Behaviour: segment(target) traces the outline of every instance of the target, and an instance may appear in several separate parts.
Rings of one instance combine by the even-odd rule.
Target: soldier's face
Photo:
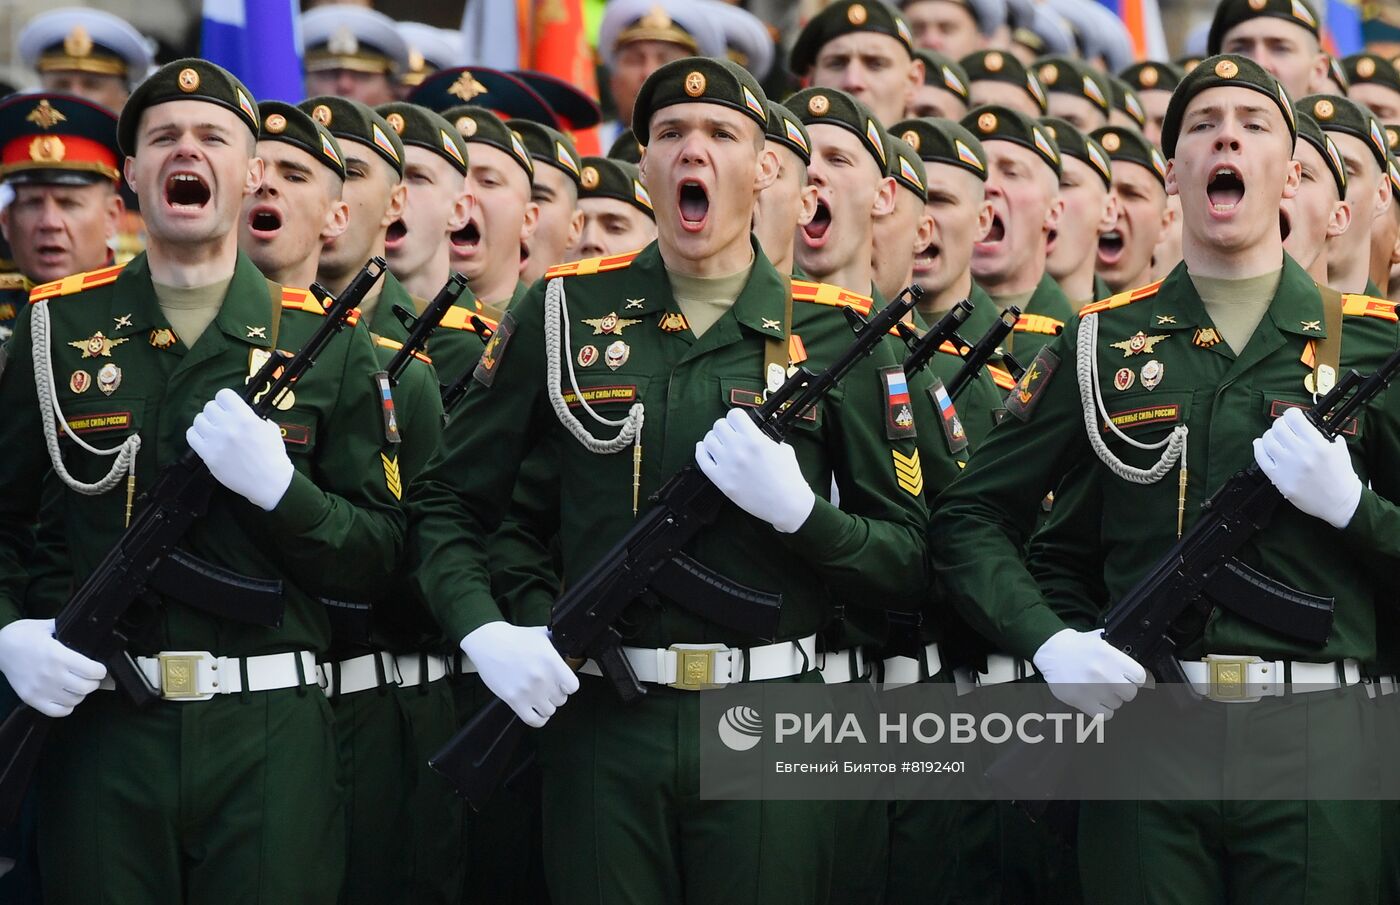
[[[1373,221],[1386,211],[1389,205],[1390,192],[1387,177],[1373,156],[1370,146],[1365,142],[1351,135],[1334,132],[1329,133],[1343,161],[1347,176],[1347,198],[1360,231],[1369,232]]]
[[[818,53],[811,72],[811,86],[837,88],[850,94],[867,105],[882,123],[892,123],[900,119],[923,80],[923,62],[911,58],[904,45],[897,38],[874,32],[853,32],[828,41]]]
[[[811,222],[798,231],[796,258],[804,270],[818,279],[824,279],[858,260],[868,260],[871,252],[873,217],[888,215],[894,208],[894,183],[882,171],[862,142],[849,130],[840,126],[818,123],[808,126],[811,139],[812,160],[808,167],[809,183],[817,189],[816,212]],[[845,288],[864,293],[867,287],[850,286]]]
[[[582,214],[582,226],[577,243],[567,256],[570,260],[613,255],[635,251],[647,245],[656,238],[656,226],[653,220],[635,206],[614,198],[586,198],[580,198],[579,207]]]
[[[748,242],[755,197],[775,179],[777,171],[777,157],[766,148],[759,125],[745,115],[725,106],[705,103],[684,103],[666,107],[653,114],[649,128],[649,141],[640,164],[642,180],[654,204],[658,234],[665,252],[697,264]]]
[[[67,93],[80,97],[105,107],[119,114],[130,96],[126,81],[122,76],[83,72],[72,70],[56,70],[39,74],[42,91]]]
[[[127,159],[125,176],[137,195],[150,237],[181,244],[206,242],[230,236],[237,227],[243,198],[255,191],[262,178],[263,163],[252,154],[254,144],[246,124],[230,110],[202,101],[169,101],[144,110],[136,127],[136,155]]]
[[[1116,206],[1105,183],[1094,169],[1077,158],[1066,156],[1062,158],[1063,172],[1059,182],[1060,196],[1064,203],[1064,208],[1054,232],[1049,236],[1046,272],[1059,281],[1079,271],[1086,261],[1085,249],[1096,247],[1100,234],[1112,229],[1117,215]]]
[[[1346,92],[1346,96],[1369,108],[1381,122],[1395,122],[1400,119],[1400,92],[1375,83],[1360,83],[1353,86]]]
[[[1228,260],[1279,241],[1279,209],[1281,200],[1295,194],[1300,170],[1292,158],[1293,150],[1288,124],[1277,104],[1261,93],[1244,87],[1225,86],[1208,89],[1195,96],[1184,111],[1174,158],[1168,162],[1168,192],[1180,195],[1183,227],[1183,252],[1190,261],[1195,256]]]
[[[1315,37],[1304,27],[1276,17],[1255,17],[1230,28],[1223,37],[1221,51],[1249,57],[1278,79],[1292,98],[1297,99],[1321,89],[1327,74],[1327,61]]]
[[[985,143],[988,161],[987,197],[993,208],[992,224],[985,238],[975,246],[971,268],[975,277],[996,284],[1029,280],[1032,284],[1039,279],[1048,235],[1056,227],[1061,204],[1058,198],[1058,181],[1051,169],[1034,151],[1007,141],[997,140]]]
[[[776,156],[779,162],[778,177],[757,196],[753,219],[753,231],[768,258],[774,262],[791,259],[796,231],[811,220],[816,210],[817,189],[808,183],[805,163],[790,149],[768,141],[767,146]]]
[[[913,268],[914,278],[927,292],[937,295],[951,286],[968,272],[975,244],[982,239],[991,223],[991,209],[985,198],[984,183],[974,175],[960,167],[926,162],[928,198],[924,208],[930,219],[931,230],[929,244],[916,252]]]
[[[332,280],[337,280],[359,269],[370,256],[390,224],[398,220],[406,191],[394,169],[366,144],[341,138],[347,173],[342,195],[348,211],[348,222],[344,231],[336,236],[327,236],[323,242],[318,270]]]
[[[889,214],[873,219],[873,232],[872,265],[875,285],[886,298],[892,298],[910,283],[915,252],[927,247],[933,234],[932,218],[926,214],[924,200],[902,186],[898,186],[894,208]]]
[[[1048,115],[1065,119],[1085,134],[1108,124],[1108,114],[1100,107],[1086,97],[1060,92],[1051,92],[1047,95]]]
[[[479,280],[486,274],[510,273],[512,286],[518,275],[524,244],[534,232],[539,212],[531,197],[532,190],[530,177],[511,155],[494,147],[473,141],[470,145],[468,186],[476,201],[466,225],[452,233],[451,256],[453,267],[472,280]]]
[[[309,73],[306,77],[306,93],[308,97],[331,95],[361,102],[369,106],[374,107],[397,100],[394,84],[385,73],[367,73],[344,69],[332,69]]]
[[[1119,160],[1113,163],[1113,194],[1117,207],[1117,215],[1112,228],[1101,236],[1098,243],[1096,270],[1114,291],[1134,288],[1147,282],[1153,252],[1169,219],[1165,192],[1154,173],[1140,165]]]
[[[610,72],[609,82],[611,93],[617,108],[619,121],[625,125],[630,125],[636,96],[647,77],[664,64],[693,55],[690,50],[680,45],[664,41],[645,40],[629,42],[617,50]]]
[[[522,264],[521,279],[530,284],[541,277],[549,267],[565,261],[568,249],[577,242],[583,218],[577,207],[577,184],[557,167],[536,160],[531,192],[531,198],[539,212],[534,233],[525,244],[526,256]]]
[[[904,7],[904,14],[912,32],[916,46],[942,53],[956,60],[984,48],[985,42],[973,16],[965,6],[944,0],[918,0]]]
[[[1148,140],[1155,146],[1160,147],[1162,126],[1166,110],[1172,94],[1166,91],[1152,90],[1139,93],[1145,113],[1146,121],[1143,131]]]
[[[116,236],[123,206],[111,182],[76,186],[16,185],[14,200],[0,212],[0,230],[9,244],[18,269],[33,282],[42,283],[105,266],[109,254],[108,241]]]
[[[969,88],[969,108],[987,105],[1001,105],[1020,112],[1033,119],[1044,115],[1039,105],[1026,88],[1011,83],[985,79],[970,82]]]
[[[1281,215],[1285,250],[1305,269],[1312,267],[1324,250],[1330,233],[1342,236],[1350,224],[1350,208],[1345,200],[1339,198],[1336,184],[1322,156],[1309,141],[1298,140],[1295,150],[1295,158],[1301,166],[1301,178],[1296,195],[1281,202]]]
[[[914,90],[913,97],[906,109],[905,117],[930,117],[950,119],[956,121],[967,113],[967,105],[959,95],[934,85],[921,84]]]
[[[386,255],[393,273],[402,280],[421,271],[447,253],[450,233],[463,227],[470,211],[463,199],[468,198],[465,177],[442,157],[422,147],[411,145],[404,149],[406,198],[402,217],[389,226],[386,237]]]
[[[318,259],[324,240],[343,233],[346,223],[346,205],[341,201],[342,181],[307,152],[283,142],[262,140],[257,144],[258,155],[264,162],[264,178],[256,192],[244,199],[239,231],[239,246],[265,274],[280,273],[302,261]]]

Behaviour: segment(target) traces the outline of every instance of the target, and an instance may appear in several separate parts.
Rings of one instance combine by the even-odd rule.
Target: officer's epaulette
[[[871,297],[829,284],[794,279],[791,283],[792,297],[794,301],[813,303],[837,307],[851,307],[863,316],[868,315],[872,307]]]
[[[1156,295],[1163,281],[1158,280],[1139,288],[1118,293],[1106,299],[1085,306],[1078,312],[1080,317],[1124,306]]]
[[[1361,316],[1372,317],[1395,322],[1400,321],[1396,309],[1395,303],[1386,300],[1359,294],[1343,294],[1343,316]]]
[[[1022,314],[1018,319],[1014,327],[1015,332],[1023,332],[1050,335],[1058,335],[1063,329],[1064,323],[1060,320],[1043,315],[1031,314]]]
[[[376,346],[397,351],[403,348],[403,344],[391,339],[375,334],[371,336]],[[412,356],[427,364],[432,364],[431,358],[420,352],[414,352]]]
[[[478,313],[463,307],[454,305],[450,307],[438,325],[442,328],[460,330],[474,333],[478,332],[472,321],[473,317],[478,318],[493,330],[498,326],[498,319],[483,312]]]
[[[628,267],[641,251],[640,250],[628,253],[582,260],[553,266],[546,271],[544,279],[560,277],[587,275],[621,269]]]
[[[288,287],[282,287],[282,306],[284,310],[295,310],[322,316],[326,315],[326,309],[323,303],[307,290]],[[361,315],[359,309],[352,309],[346,320],[348,326],[355,326],[359,321]]]
[[[0,275],[0,291],[11,291],[21,289],[25,287],[25,279],[23,275],[19,273],[4,273]]]
[[[93,271],[75,274],[53,281],[36,286],[31,290],[29,298],[30,303],[77,293],[113,282],[117,279],[125,265],[120,264]]]
[[[1007,371],[999,366],[989,363],[986,368],[993,378],[996,385],[1001,389],[1009,391],[1017,385],[1017,380]]]

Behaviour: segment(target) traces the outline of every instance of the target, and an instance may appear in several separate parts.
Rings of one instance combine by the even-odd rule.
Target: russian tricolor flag
[[[908,404],[910,400],[906,376],[902,372],[890,373],[888,384],[889,400],[891,407],[902,404]]]
[[[279,100],[294,104],[303,99],[302,51],[297,0],[204,0],[201,36],[201,56],[233,73],[247,86],[257,100]]]
[[[1326,0],[1323,25],[1323,47],[1334,56],[1340,58],[1362,52],[1366,49],[1363,34],[1363,18],[1360,5],[1352,0]]]
[[[1157,0],[1099,0],[1123,22],[1132,40],[1135,56],[1139,60],[1170,60],[1160,9]]]

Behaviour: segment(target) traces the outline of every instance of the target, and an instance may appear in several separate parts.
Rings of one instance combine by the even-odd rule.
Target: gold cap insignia
[[[868,18],[868,13],[865,7],[860,4],[855,4],[848,8],[847,13],[847,17],[850,24],[857,26],[864,25]]]
[[[180,71],[177,77],[177,82],[180,89],[187,93],[197,90],[200,84],[200,77],[197,71],[192,68],[185,68]]]
[[[321,104],[314,108],[311,115],[314,120],[325,127],[329,127],[332,120],[332,111],[327,105]]]
[[[1139,77],[1139,84],[1144,88],[1151,88],[1158,84],[1159,78],[1159,73],[1155,67],[1149,66],[1140,70]]]
[[[705,90],[707,82],[706,78],[703,73],[696,71],[692,71],[686,76],[684,84],[684,89],[688,96],[693,97],[697,97],[703,94]]]
[[[64,38],[63,45],[66,54],[73,57],[85,57],[92,53],[94,46],[93,42],[87,30],[79,23],[73,27]]]
[[[487,93],[488,89],[477,80],[471,72],[463,72],[448,90],[448,93],[466,102],[470,102],[479,95]]]
[[[899,137],[904,141],[911,146],[916,152],[919,151],[921,139],[918,133],[913,130],[908,130]]]
[[[1111,153],[1118,151],[1121,146],[1121,140],[1118,134],[1113,132],[1109,132],[1103,136],[1101,143],[1105,150]]]
[[[1358,61],[1356,69],[1358,76],[1362,78],[1369,78],[1373,76],[1376,70],[1376,64],[1371,58],[1365,57]]]
[[[642,18],[638,20],[637,25],[646,28],[665,29],[671,27],[673,23],[669,15],[660,5],[652,7]]]
[[[405,121],[402,115],[396,112],[390,114],[385,118],[396,134],[402,135],[405,128]]]
[[[977,123],[978,129],[984,133],[989,133],[993,131],[997,128],[998,121],[996,115],[990,112],[982,113],[978,118]]]
[[[264,126],[269,133],[276,134],[283,132],[287,124],[286,118],[281,114],[274,113],[265,119]]]
[[[1267,5],[1267,0],[1249,0],[1248,4],[1252,10],[1257,11],[1263,10]]]
[[[33,123],[41,128],[48,129],[66,120],[66,116],[52,107],[47,99],[43,99],[26,117],[26,121]]]
[[[462,116],[455,121],[454,125],[460,134],[465,137],[470,137],[475,135],[478,129],[478,124],[471,116]]]
[[[353,55],[358,53],[360,49],[357,38],[347,26],[341,26],[327,40],[326,48],[331,54],[340,55]]]
[[[1314,115],[1320,120],[1327,120],[1331,119],[1335,112],[1333,103],[1325,99],[1317,101],[1314,106]]]
[[[1215,73],[1219,78],[1231,79],[1237,76],[1239,71],[1238,65],[1229,59],[1218,62],[1215,68]]]
[[[1047,124],[1043,127],[1045,132],[1054,140],[1059,141],[1059,137],[1056,130],[1053,126]]]
[[[587,166],[583,168],[580,178],[583,188],[590,190],[596,189],[600,181],[599,173],[595,167],[591,166]]]
[[[1052,64],[1045,64],[1039,71],[1040,80],[1046,85],[1054,85],[1058,78],[1058,69]]]
[[[1004,67],[1004,60],[1000,52],[989,52],[984,59],[984,65],[988,72],[998,72]]]
[[[66,147],[61,139],[56,136],[40,136],[33,139],[29,147],[29,153],[31,160],[38,162],[55,163],[63,160],[66,154]]]
[[[821,94],[817,94],[810,98],[808,106],[809,111],[812,115],[821,116],[826,114],[830,108],[830,102],[827,96]]]

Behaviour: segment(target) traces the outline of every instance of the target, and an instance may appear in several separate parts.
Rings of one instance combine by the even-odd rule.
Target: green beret
[[[1120,126],[1108,126],[1091,132],[1090,138],[1096,140],[1108,154],[1111,161],[1137,164],[1152,172],[1165,190],[1166,179],[1166,162],[1160,151],[1138,130]]]
[[[607,198],[621,201],[636,207],[654,220],[655,216],[649,195],[640,182],[638,168],[631,163],[595,156],[587,156],[582,159],[580,200],[591,198]]]
[[[340,141],[356,142],[372,149],[391,166],[398,176],[403,176],[403,144],[397,133],[383,117],[362,102],[331,96],[320,96],[307,99],[297,106]]]
[[[1379,167],[1384,171],[1389,157],[1388,143],[1381,125],[1368,108],[1349,99],[1335,95],[1316,94],[1303,98],[1298,103],[1298,107],[1310,114],[1324,131],[1348,135],[1361,141],[1368,146]]]
[[[1106,76],[1111,89],[1112,108],[1122,112],[1135,122],[1139,129],[1146,126],[1146,111],[1136,90],[1124,80],[1114,76]]]
[[[1338,59],[1330,54],[1324,54],[1327,60],[1329,77],[1337,84],[1340,89],[1341,93],[1345,94],[1351,88],[1351,81],[1341,63]]]
[[[1184,77],[1185,73],[1181,67],[1173,63],[1149,61],[1136,63],[1122,70],[1117,76],[1138,92],[1160,90],[1169,92],[1173,91]]]
[[[633,132],[629,130],[623,130],[606,153],[608,158],[634,164],[640,164],[642,147]]]
[[[1027,91],[1043,113],[1048,108],[1044,90],[1034,74],[1029,70],[1015,56],[1002,51],[988,50],[975,52],[963,58],[960,62],[967,74],[969,83],[979,81],[997,81],[1018,86]]]
[[[418,146],[436,154],[445,160],[464,176],[468,173],[468,152],[457,130],[442,116],[421,106],[403,102],[396,102],[377,106],[374,111],[381,115],[406,146]]]
[[[831,40],[855,32],[873,32],[889,36],[897,40],[913,58],[914,44],[912,34],[902,15],[893,8],[880,0],[839,0],[829,5],[807,22],[799,34],[790,54],[790,69],[799,75],[805,75],[814,64],[822,47]]]
[[[301,149],[330,169],[342,180],[347,177],[342,150],[330,132],[297,107],[281,101],[264,101],[259,106],[259,113],[262,123],[257,140],[282,142]]]
[[[870,109],[849,94],[834,88],[821,87],[804,89],[791,96],[783,103],[808,128],[820,124],[840,126],[855,134],[875,161],[880,171],[885,173],[889,168],[887,141],[888,134]]]
[[[1244,22],[1261,17],[1279,18],[1293,23],[1306,30],[1315,37],[1319,36],[1319,17],[1305,0],[1223,0],[1217,7],[1209,31],[1207,41],[1207,53],[1214,56],[1220,53],[1225,35],[1230,29]]]
[[[1203,61],[1204,57],[1193,54],[1187,54],[1174,58],[1172,62],[1181,71],[1183,78],[1191,73]]]
[[[1096,139],[1087,136],[1066,120],[1056,117],[1043,117],[1037,120],[1055,142],[1062,156],[1074,158],[1084,163],[1097,173],[1107,188],[1112,188],[1112,170],[1109,156]]]
[[[224,69],[203,59],[185,58],[164,65],[138,85],[127,101],[120,115],[117,132],[118,142],[124,154],[129,156],[135,154],[137,126],[142,113],[149,108],[169,101],[196,100],[220,106],[234,112],[256,137],[260,124],[256,108],[250,92],[237,78]]]
[[[462,105],[444,110],[441,116],[453,126],[466,144],[477,143],[493,147],[505,153],[523,168],[528,178],[533,181],[534,166],[531,157],[520,137],[508,127],[500,117],[485,108],[472,105]]]
[[[650,120],[658,110],[671,105],[685,103],[709,103],[729,107],[747,115],[762,129],[766,127],[767,115],[764,103],[767,99],[756,79],[746,69],[726,59],[689,57],[667,63],[656,70],[645,80],[634,102],[632,130],[640,144],[645,147],[649,140]]]
[[[1038,59],[1032,64],[1037,80],[1045,91],[1051,93],[1061,93],[1084,98],[1090,101],[1106,115],[1110,109],[1111,99],[1111,88],[1105,76],[1085,63],[1067,56],[1050,56]]]
[[[1362,53],[1346,57],[1342,62],[1346,76],[1352,84],[1376,84],[1400,93],[1400,72],[1392,62],[1384,57],[1373,53]]]
[[[1396,203],[1400,203],[1400,166],[1397,162],[1396,155],[1400,148],[1400,125],[1388,124],[1384,126],[1391,155],[1388,167],[1388,176],[1391,184],[1392,192]]]
[[[1240,87],[1252,90],[1267,96],[1279,107],[1289,127],[1291,139],[1296,140],[1296,124],[1292,104],[1280,82],[1251,59],[1237,54],[1222,54],[1205,59],[1187,74],[1173,93],[1163,120],[1161,146],[1166,158],[1174,156],[1182,119],[1191,100],[1203,91],[1219,87]]]
[[[910,144],[892,136],[886,136],[890,150],[890,166],[887,174],[895,180],[897,184],[913,193],[922,201],[927,200],[927,190],[926,186],[927,174],[920,155]]]
[[[1057,177],[1061,174],[1060,152],[1055,142],[1037,122],[1017,111],[998,105],[987,105],[973,109],[961,120],[961,124],[975,135],[985,144],[992,141],[1005,141],[1020,145],[1032,151],[1050,167]]]
[[[505,124],[520,140],[533,160],[551,165],[563,171],[577,184],[580,180],[581,164],[580,157],[572,140],[565,134],[545,125],[522,119],[510,119]]]
[[[965,103],[969,101],[968,78],[966,70],[950,57],[925,49],[915,50],[915,56],[925,64],[924,84],[946,90],[956,95]]]
[[[961,125],[951,120],[935,118],[913,118],[901,121],[894,126],[891,132],[916,151],[923,162],[954,166],[967,170],[984,182],[987,177],[987,159],[985,150],[979,140]]]
[[[1331,174],[1338,191],[1338,198],[1345,198],[1347,181],[1345,169],[1334,143],[1304,106],[1300,104],[1297,109],[1298,137],[1314,147],[1321,157]]]
[[[811,146],[810,137],[802,123],[788,108],[769,99],[766,103],[768,115],[765,138],[788,148],[800,158],[805,165],[811,163]]]

